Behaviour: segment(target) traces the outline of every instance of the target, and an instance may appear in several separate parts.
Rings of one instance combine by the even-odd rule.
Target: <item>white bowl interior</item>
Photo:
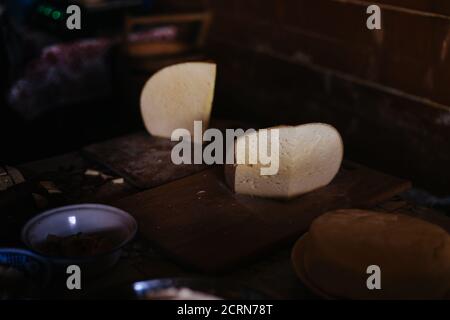
[[[23,233],[23,241],[32,248],[38,251],[39,246],[47,240],[48,235],[54,235],[60,237],[66,237],[80,233],[87,234],[101,234],[108,237],[115,247],[119,246],[125,241],[130,239],[134,234],[137,228],[135,220],[128,214],[120,210],[111,207],[100,205],[82,205],[65,207],[49,211],[38,216],[31,220],[25,227]]]

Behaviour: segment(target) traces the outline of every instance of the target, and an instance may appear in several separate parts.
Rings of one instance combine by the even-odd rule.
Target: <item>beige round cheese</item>
[[[174,130],[179,129],[186,129],[190,132],[191,138],[194,134],[194,121],[203,121],[202,125],[204,129],[208,128],[210,117],[214,93],[216,73],[216,65],[212,63],[193,62],[170,66],[161,70],[151,77],[145,85],[141,94],[141,112],[144,123],[148,132],[152,135],[166,138],[170,138]]]
[[[279,131],[278,172],[273,175],[261,175],[261,168],[269,166],[260,163],[252,164],[248,162],[225,167],[225,174],[229,185],[236,193],[271,198],[292,198],[320,188],[329,184],[339,171],[343,158],[343,144],[341,136],[335,128],[327,124],[315,123],[296,126],[283,126],[269,129]],[[236,143],[235,152],[237,160],[240,156],[250,160],[250,153],[257,157],[259,153],[257,145],[249,143],[243,148],[238,148]],[[259,137],[257,132],[240,137],[239,139],[247,139],[253,136]],[[274,150],[269,137],[267,150]]]
[[[404,215],[379,213],[359,210],[339,210],[323,215],[314,221],[306,238],[303,255],[293,254],[293,258],[302,256],[304,269],[310,281],[322,291],[332,296],[355,299],[443,299],[450,290],[450,236],[444,229],[425,221]],[[367,281],[373,272],[367,273],[367,268],[374,265],[380,268],[380,282],[381,290],[368,290]]]

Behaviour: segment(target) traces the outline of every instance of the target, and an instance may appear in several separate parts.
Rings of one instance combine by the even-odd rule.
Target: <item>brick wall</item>
[[[244,119],[267,125],[283,123],[301,123],[311,121],[326,121],[338,127],[344,137],[348,157],[384,171],[412,179],[418,185],[442,193],[450,193],[450,1],[412,0],[381,0],[375,1],[353,0],[211,0],[215,17],[209,41],[209,50],[219,64],[217,99],[218,115]],[[382,7],[382,30],[370,31],[365,26],[367,17],[366,7],[376,2]]]

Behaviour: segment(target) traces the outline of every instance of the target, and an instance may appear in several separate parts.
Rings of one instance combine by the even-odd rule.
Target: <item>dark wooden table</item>
[[[86,159],[79,152],[72,153],[19,166],[28,181],[41,185],[42,181],[52,182],[56,190],[43,196],[40,202],[40,212],[54,206],[78,203],[101,203],[108,204],[123,197],[131,195],[140,191],[125,182],[115,181],[117,177],[105,168]],[[113,269],[94,279],[83,282],[83,287],[81,291],[73,292],[57,289],[62,287],[62,283],[56,283],[45,295],[52,298],[99,298],[110,295],[117,288],[129,285],[136,281],[159,278],[174,277],[194,277],[202,275],[180,267],[159,254],[149,243],[138,237],[126,247],[120,261]],[[292,268],[290,260],[290,248],[288,247],[254,263],[217,277],[226,281],[230,281],[249,286],[265,293],[276,299],[312,299],[316,298],[297,278]],[[429,209],[416,206],[406,202],[400,195],[376,206],[375,210],[391,212],[404,212],[433,220],[438,220],[450,228],[447,217]],[[91,176],[86,174],[86,170],[96,170],[102,174],[98,176]]]

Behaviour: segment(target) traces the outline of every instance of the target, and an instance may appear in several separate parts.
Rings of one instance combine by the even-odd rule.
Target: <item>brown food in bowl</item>
[[[98,234],[90,234],[79,233],[63,237],[50,234],[47,237],[46,241],[39,245],[37,250],[47,255],[52,256],[69,258],[78,257],[87,257],[105,253],[113,249],[114,243],[104,235]]]

